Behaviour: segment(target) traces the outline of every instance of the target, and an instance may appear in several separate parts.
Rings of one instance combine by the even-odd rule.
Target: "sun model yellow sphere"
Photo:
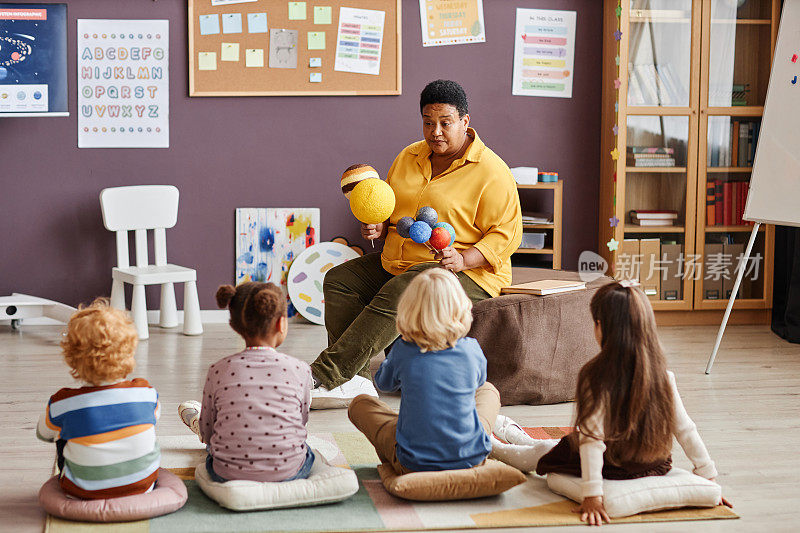
[[[391,187],[385,182],[379,179],[374,178],[371,178],[360,181],[353,189],[350,196],[350,206],[353,213],[356,218],[363,223],[368,224],[377,224],[386,221],[394,210],[395,204],[395,197],[394,192]]]

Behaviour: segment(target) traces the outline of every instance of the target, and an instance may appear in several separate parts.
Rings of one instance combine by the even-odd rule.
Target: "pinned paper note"
[[[308,50],[325,50],[325,32],[308,32]]]
[[[212,14],[210,15],[202,15],[199,17],[200,25],[200,31],[201,35],[208,35],[221,33],[220,32],[219,18],[217,14]]]
[[[310,73],[310,82],[313,83],[321,83],[322,81],[322,73],[320,72],[312,72],[314,73]]]
[[[270,28],[269,68],[297,68],[297,56],[298,30]]]
[[[306,20],[306,2],[288,2],[289,20]]]
[[[221,45],[221,61],[239,61],[239,49],[240,51],[239,43],[224,43],[224,41]]]
[[[314,24],[332,24],[332,8],[329,6],[314,6],[313,10],[314,16]]]
[[[264,49],[246,49],[245,57],[246,63],[246,67],[264,67]]]
[[[222,15],[222,31],[227,34],[234,33],[242,33],[242,18],[241,13],[227,13]]]
[[[314,68],[318,68],[322,66],[322,58],[320,57],[311,57],[309,60],[309,67]]]
[[[268,24],[267,13],[247,13],[248,27],[248,33],[267,33],[268,29]]]
[[[217,70],[216,52],[199,52],[198,70]]]
[[[385,15],[385,11],[341,7],[339,11],[339,24],[336,42],[336,52],[334,66],[334,70],[339,71],[376,75],[380,74],[380,67]]]

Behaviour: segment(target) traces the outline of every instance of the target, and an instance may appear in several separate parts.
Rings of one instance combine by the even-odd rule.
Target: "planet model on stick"
[[[408,216],[405,216],[397,221],[396,228],[397,232],[401,237],[406,238],[410,238],[409,229],[410,231],[411,226],[415,223],[414,219]]]
[[[379,180],[379,175],[375,169],[371,166],[366,164],[354,164],[347,168],[343,174],[340,183],[342,192],[349,201],[349,199],[352,191],[359,182],[365,179],[375,178]]]
[[[415,221],[409,229],[409,235],[412,240],[417,243],[421,244],[425,243],[430,239],[432,231],[431,226],[427,223],[423,221]]]
[[[444,247],[450,246],[454,243],[456,236],[455,230],[453,226],[446,222],[440,222],[435,224],[433,229],[442,228],[448,232],[450,236],[450,242]]]
[[[427,206],[422,206],[418,211],[416,217],[416,221],[421,221],[427,223],[432,229],[438,221],[438,215],[436,211],[431,207]]]
[[[451,242],[451,234],[443,227],[435,227],[432,231],[430,236],[429,241],[430,246],[439,251],[450,246]]]
[[[357,219],[364,224],[378,224],[387,220],[394,210],[395,204],[394,190],[385,182],[376,178],[369,178],[360,181],[352,190],[349,198],[351,210]]]

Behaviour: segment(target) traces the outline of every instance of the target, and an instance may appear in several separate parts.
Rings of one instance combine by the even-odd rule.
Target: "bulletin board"
[[[281,0],[188,0],[188,24],[189,80],[190,96],[254,96],[401,95],[401,0],[323,0],[300,2]],[[373,52],[380,37],[380,61],[360,61],[364,65],[371,65],[373,73],[334,70],[338,60],[348,69]],[[382,34],[374,22],[360,26],[350,17],[356,12],[377,15],[383,12]],[[337,47],[343,34],[351,46],[360,39],[362,55],[344,54],[345,46],[337,59]],[[292,68],[291,45],[296,44],[296,67]],[[273,51],[275,64],[290,68],[274,68],[269,65]]]

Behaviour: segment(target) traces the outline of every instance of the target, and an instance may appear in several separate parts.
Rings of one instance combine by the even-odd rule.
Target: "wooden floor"
[[[799,531],[796,515],[800,494],[800,345],[789,344],[772,334],[766,326],[733,326],[729,328],[712,375],[702,373],[717,330],[715,326],[662,328],[660,334],[685,403],[718,466],[725,495],[743,519],[734,521],[611,526],[616,530],[685,531]],[[40,532],[45,519],[37,504],[37,489],[49,476],[53,463],[54,447],[35,439],[35,426],[50,394],[72,383],[59,353],[61,326],[24,326],[16,333],[7,326],[0,326],[0,405],[0,531]],[[243,347],[240,339],[224,324],[207,325],[205,335],[185,338],[178,330],[151,329],[151,340],[141,343],[137,355],[138,366],[134,375],[147,378],[160,392],[163,414],[156,429],[159,436],[185,435],[186,430],[176,415],[177,404],[185,399],[199,398],[208,364]],[[503,408],[502,412],[527,425],[569,425],[572,409],[571,403],[547,406],[518,406]],[[324,327],[293,323],[283,351],[307,361],[313,360],[325,343]],[[309,431],[354,431],[343,410],[311,412]],[[676,465],[686,468],[689,464],[679,449],[675,452]],[[388,402],[396,407],[400,399],[389,395]],[[556,528],[564,532],[583,528]]]

